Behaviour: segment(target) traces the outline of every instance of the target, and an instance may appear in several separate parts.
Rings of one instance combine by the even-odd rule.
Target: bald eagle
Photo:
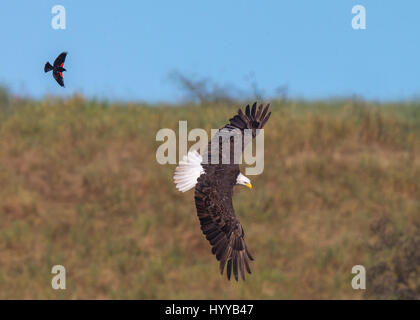
[[[240,154],[242,154],[246,144],[244,131],[248,129],[254,139],[258,132],[257,129],[262,129],[272,113],[268,112],[269,104],[264,109],[262,103],[258,108],[255,102],[251,107],[247,105],[244,113],[240,108],[237,114],[229,120],[229,124],[218,130],[227,132],[230,146],[229,150],[230,157],[226,163],[226,156],[223,152],[222,142],[219,136],[215,136],[209,144],[203,156],[194,151],[189,152],[183,159],[175,170],[174,179],[177,189],[183,192],[187,191],[195,186],[195,204],[202,231],[212,247],[212,252],[220,263],[220,271],[222,275],[227,262],[226,273],[230,281],[232,270],[236,281],[238,281],[238,272],[245,281],[245,274],[244,269],[251,274],[248,260],[254,260],[245,243],[243,229],[235,214],[232,201],[234,185],[243,185],[252,190],[251,180],[240,172],[239,164],[234,161],[233,155],[235,147],[234,135],[228,134],[235,132],[240,134]],[[217,153],[218,161],[214,162],[211,158]],[[203,158],[208,160],[203,163]],[[214,146],[220,147],[215,150]]]

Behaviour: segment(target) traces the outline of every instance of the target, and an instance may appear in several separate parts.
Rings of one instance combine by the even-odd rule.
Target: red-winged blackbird
[[[64,87],[63,75],[62,72],[67,70],[63,67],[66,58],[67,52],[62,52],[55,60],[53,66],[48,62],[45,64],[44,69],[45,72],[49,72],[49,71],[53,70],[53,76],[60,86]]]

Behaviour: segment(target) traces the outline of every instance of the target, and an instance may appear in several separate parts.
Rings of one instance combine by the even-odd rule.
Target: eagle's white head
[[[244,185],[248,187],[250,189],[252,189],[252,185],[250,179],[241,173],[239,173],[237,177],[236,184],[237,185]]]

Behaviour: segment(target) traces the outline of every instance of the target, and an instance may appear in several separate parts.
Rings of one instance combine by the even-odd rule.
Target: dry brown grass
[[[419,157],[420,105],[374,105],[349,101],[272,103],[273,114],[265,130],[265,169],[263,175],[253,177],[253,191],[237,190],[235,208],[246,231],[247,242],[256,259],[251,266],[253,273],[245,282],[229,282],[218,274],[217,263],[201,233],[195,211],[192,192],[178,194],[172,182],[173,166],[160,166],[154,158],[159,143],[155,141],[156,132],[163,127],[178,129],[178,120],[188,120],[189,128],[219,128],[236,110],[238,105],[177,106],[110,105],[77,97],[63,101],[52,99],[39,102],[11,99],[0,108],[0,299],[20,298],[27,299],[49,298],[80,299],[88,298],[169,299],[241,298],[248,299],[319,299],[400,298],[396,288],[405,285],[397,283],[384,290],[369,282],[369,270],[376,270],[374,281],[391,278],[396,281],[396,254],[380,247],[386,237],[378,235],[378,219],[385,219],[400,237],[391,249],[395,251],[406,246],[420,230],[420,172]],[[366,265],[368,280],[367,294],[351,289],[352,265]],[[67,290],[57,292],[51,288],[51,266],[63,264],[67,271]],[[411,271],[407,286],[416,292],[420,273],[418,267]],[[386,271],[379,270],[384,262]]]

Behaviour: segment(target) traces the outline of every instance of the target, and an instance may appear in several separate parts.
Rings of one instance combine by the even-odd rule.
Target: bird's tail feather
[[[44,67],[44,72],[48,72],[52,70],[53,70],[53,66],[48,62],[47,62]]]
[[[175,169],[174,180],[176,186],[179,191],[184,192],[189,190],[195,186],[199,177],[204,171],[201,165],[202,159],[201,155],[195,150],[190,152],[184,156],[182,161],[180,161],[179,166]]]

